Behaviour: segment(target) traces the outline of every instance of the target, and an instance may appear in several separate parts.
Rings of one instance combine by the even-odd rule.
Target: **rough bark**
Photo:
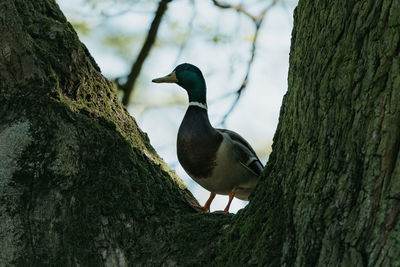
[[[301,1],[296,11],[290,59],[289,88],[283,102],[278,128],[274,138],[273,150],[261,181],[252,195],[250,204],[236,215],[221,216],[195,213],[187,206],[182,197],[187,190],[156,154],[146,137],[118,101],[109,82],[101,75],[98,68],[53,0],[0,0],[0,266],[11,266],[146,266],[204,265],[241,266],[251,265],[268,266],[400,266],[400,227],[398,215],[400,208],[400,66],[400,4],[398,0],[334,1]]]
[[[180,180],[165,165],[150,145],[145,134],[140,131],[135,122],[118,101],[110,83],[101,75],[99,69],[54,1],[0,0],[0,7],[0,152],[0,266],[78,266],[173,265],[191,262],[194,254],[199,255],[209,246],[213,245],[213,237],[219,233],[230,217],[224,218],[193,213],[183,200],[183,194],[187,192]]]
[[[400,266],[400,226],[399,222],[400,200],[400,160],[399,156],[400,134],[400,2],[395,0],[339,1],[306,1],[300,1],[296,9],[290,56],[289,88],[282,105],[279,124],[274,139],[273,151],[267,165],[263,180],[254,193],[254,197],[243,213],[238,215],[229,234],[225,236],[220,251],[220,262],[274,266]]]

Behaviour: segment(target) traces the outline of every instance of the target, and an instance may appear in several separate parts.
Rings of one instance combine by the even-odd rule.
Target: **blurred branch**
[[[254,61],[256,50],[256,43],[261,26],[266,14],[279,0],[272,0],[271,4],[266,7],[261,13],[257,15],[253,15],[246,10],[242,5],[233,5],[222,3],[216,0],[212,0],[215,6],[225,9],[232,9],[247,16],[254,22],[255,28],[254,39],[253,37],[251,48],[251,55],[247,65],[246,73],[241,85],[235,92],[236,96],[234,101],[229,109],[226,113],[221,120],[219,124],[224,126],[227,119],[237,105],[240,98],[247,86],[251,69]],[[230,96],[233,93],[229,93]]]
[[[230,108],[223,117],[221,121],[220,122],[221,125],[224,125],[228,117],[237,105],[240,98],[247,85],[250,71],[255,57],[256,47],[256,42],[261,24],[256,24],[256,29],[254,38],[252,44],[251,52],[251,56],[248,62],[246,73],[241,85],[237,91],[235,92],[236,96],[236,97],[233,103]]]
[[[124,92],[122,100],[122,105],[127,106],[134,87],[134,85],[139,75],[142,68],[143,64],[149,53],[155,41],[159,27],[161,23],[163,15],[167,9],[167,4],[173,0],[161,0],[158,5],[154,18],[152,22],[145,41],[135,61],[132,66],[131,70],[127,78],[127,81],[123,84],[119,84],[119,79],[115,79],[119,89],[120,89]]]
[[[236,91],[230,91],[232,92],[228,92],[209,101],[209,105],[210,103],[211,105],[215,103],[217,103],[221,100],[236,94]]]
[[[277,0],[272,0],[271,4],[264,9],[260,14],[256,15],[254,15],[247,11],[241,4],[239,5],[234,5],[223,3],[219,1],[215,0],[211,0],[214,4],[216,6],[223,9],[232,9],[247,16],[248,17],[254,22],[257,23],[261,23],[267,11],[279,1]]]
[[[256,17],[251,14],[241,5],[232,5],[224,3],[220,3],[222,2],[216,0],[212,0],[212,1],[214,4],[216,6],[223,9],[233,9],[237,11],[239,13],[241,13],[247,16],[253,20],[254,21],[258,20],[257,19]]]

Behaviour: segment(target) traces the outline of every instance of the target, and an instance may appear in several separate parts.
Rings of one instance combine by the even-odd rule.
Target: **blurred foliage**
[[[71,21],[71,23],[75,30],[81,34],[86,37],[90,35],[92,28],[87,21]]]
[[[230,42],[231,40],[230,36],[222,34],[216,34],[212,36],[212,38],[208,39],[216,44],[219,44],[223,43],[225,44]]]
[[[69,10],[65,10],[69,20],[75,29],[80,35],[89,38],[93,38],[96,34],[96,39],[100,39],[103,46],[108,49],[111,49],[115,55],[119,57],[124,61],[134,60],[135,56],[147,33],[151,20],[148,20],[147,26],[141,31],[126,31],[126,24],[122,27],[112,21],[117,20],[126,15],[144,16],[153,17],[159,0],[81,0],[83,6],[88,8],[73,7]],[[193,27],[194,34],[203,36],[204,40],[211,43],[220,45],[234,42],[234,33],[225,31],[215,26],[216,21],[205,21],[199,20],[194,27],[192,23],[196,16],[195,0],[191,0],[186,2],[193,7],[192,18],[188,25],[183,23],[173,14],[169,14],[163,19],[163,23],[168,25],[167,27],[169,31],[168,36],[163,36],[163,38],[157,38],[156,46],[168,46],[181,47],[178,49],[184,49],[184,44],[189,37]],[[271,1],[264,1],[255,0],[245,2],[249,9],[257,9]],[[239,38],[250,42],[252,38],[247,38],[253,34],[249,31],[246,38]],[[69,0],[57,0],[60,2]]]
[[[104,36],[102,40],[102,44],[106,47],[108,47],[114,51],[117,54],[123,58],[127,58],[130,59],[134,57],[134,51],[133,47],[137,47],[138,42],[142,41],[141,40],[138,35],[126,35],[113,32],[108,35]]]
[[[82,6],[70,6],[70,10],[64,10],[69,20],[78,33],[82,36],[90,38],[97,35],[106,48],[111,48],[115,54],[123,59],[134,60],[134,55],[147,34],[147,30],[151,22],[150,18],[154,15],[159,0],[80,0]],[[254,39],[254,35],[252,31],[245,33],[245,36],[235,36],[235,31],[228,32],[218,26],[216,28],[216,22],[211,20],[198,20],[193,33],[203,35],[205,40],[211,43],[218,44],[228,44],[240,40],[245,40],[250,42]],[[182,20],[176,19],[176,14],[169,14],[167,10],[167,16],[163,19],[163,23],[168,25],[169,37],[157,38],[156,46],[172,46],[179,47],[189,37],[189,33],[192,29],[193,25],[182,24]],[[122,26],[117,23],[113,23],[113,20],[119,20],[126,15],[133,15],[142,18],[147,17],[147,26],[144,26],[142,31],[126,31],[126,25]],[[270,4],[272,0],[231,1],[226,0],[220,2],[239,5],[243,5],[245,9],[252,13],[256,13]],[[280,0],[279,4],[285,6],[289,9],[296,5],[297,0]],[[196,14],[196,1],[192,0],[186,0],[187,3],[192,6],[193,11],[192,20],[195,20]],[[221,15],[229,13],[221,9]],[[231,14],[235,13],[240,16],[238,12],[231,10]],[[71,0],[58,0],[58,2],[66,2]],[[236,27],[241,27],[241,21]],[[214,7],[217,11],[220,8]]]

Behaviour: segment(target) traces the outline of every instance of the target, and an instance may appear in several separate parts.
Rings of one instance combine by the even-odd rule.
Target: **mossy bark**
[[[229,223],[230,217],[205,216],[193,212],[184,201],[183,195],[188,192],[180,180],[157,155],[145,135],[118,101],[110,83],[101,75],[99,69],[54,1],[0,0],[0,9],[0,169],[0,266],[79,266],[174,265],[194,261],[193,255],[200,256],[207,247],[215,245],[214,239],[219,236],[223,226]]]
[[[273,149],[262,180],[245,211],[237,216],[229,234],[224,236],[219,255],[220,262],[274,266],[400,266],[400,160],[399,156],[400,130],[400,1],[386,0],[351,1],[347,0],[323,1],[300,0],[295,12],[291,47],[288,92],[284,98],[278,127],[274,139]]]
[[[188,191],[156,154],[147,139],[117,99],[111,85],[100,73],[99,69],[53,0],[0,0],[0,266],[165,266],[210,265],[233,266],[309,266],[400,266],[400,227],[398,215],[400,210],[400,62],[400,4],[397,0],[337,1],[301,1],[296,11],[290,59],[289,88],[283,102],[272,153],[260,183],[251,197],[250,204],[236,215],[221,216],[195,213],[184,203],[183,196]]]

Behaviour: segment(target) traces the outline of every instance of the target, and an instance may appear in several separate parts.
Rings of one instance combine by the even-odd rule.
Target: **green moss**
[[[22,215],[18,226],[24,234],[17,237],[19,251],[14,258],[19,258],[12,263],[21,266],[72,265],[93,266],[127,262],[134,265],[160,265],[166,262],[184,265],[194,261],[193,252],[200,253],[206,247],[215,246],[215,241],[221,234],[221,225],[229,220],[230,216],[222,217],[195,213],[189,208],[183,197],[188,192],[181,181],[158,156],[150,145],[146,134],[140,131],[134,120],[120,104],[110,83],[103,77],[87,50],[79,41],[71,26],[66,22],[53,1],[38,1],[32,2],[19,0],[15,2],[17,9],[17,23],[23,30],[20,34],[24,38],[30,57],[24,66],[35,70],[28,84],[20,86],[9,95],[5,104],[4,118],[12,121],[24,114],[31,123],[30,132],[32,140],[18,159],[18,170],[13,172],[12,182],[18,193],[13,201],[14,214]],[[194,240],[187,244],[188,237]]]
[[[38,106],[32,106],[27,119],[32,120],[31,134],[34,141],[25,151],[19,162],[20,169],[14,173],[14,181],[23,189],[21,198],[17,201],[19,210],[23,210],[28,215],[24,217],[22,223],[31,229],[31,234],[26,236],[21,240],[29,246],[34,242],[35,248],[25,250],[17,263],[24,265],[38,266],[48,263],[63,263],[72,261],[87,266],[97,266],[105,261],[148,262],[148,258],[143,255],[143,251],[148,251],[149,255],[161,250],[164,258],[178,262],[192,261],[193,249],[211,246],[209,240],[220,234],[219,227],[223,221],[214,216],[194,213],[187,205],[183,198],[185,193],[158,164],[121,134],[114,124],[102,118],[95,119],[89,114],[74,113],[63,103],[51,100]],[[205,233],[197,237],[190,246],[181,242],[171,252],[169,248],[173,244],[162,240],[182,241],[199,231]],[[212,221],[217,228],[213,232],[208,229]],[[163,262],[161,256],[157,264]]]

